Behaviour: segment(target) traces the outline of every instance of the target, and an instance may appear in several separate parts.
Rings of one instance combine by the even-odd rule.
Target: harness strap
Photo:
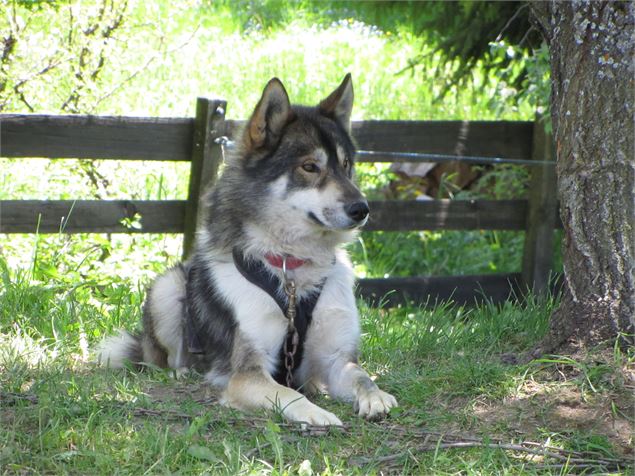
[[[282,290],[281,281],[267,269],[261,261],[255,260],[246,260],[240,250],[234,249],[232,254],[237,269],[248,281],[257,286],[271,296],[285,316],[289,300]],[[323,287],[322,282],[316,291],[308,296],[298,300],[296,304],[296,314],[294,322],[299,338],[294,359],[293,371],[300,366],[302,360],[304,344],[308,328],[312,320],[312,314]],[[284,344],[281,348],[276,371],[272,376],[279,384],[286,385],[286,370],[284,366]],[[285,339],[289,348],[292,344],[292,335],[287,335]]]

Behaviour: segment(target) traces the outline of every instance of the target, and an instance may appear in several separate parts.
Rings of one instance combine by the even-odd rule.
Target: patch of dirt
[[[162,383],[153,383],[145,389],[153,402],[176,404],[185,400],[191,400],[198,403],[205,404],[218,404],[218,395],[214,392],[212,387],[201,382],[184,382],[176,380],[172,382]]]
[[[15,409],[7,407],[2,407],[0,410],[0,427],[7,428],[12,424],[15,419]]]
[[[7,403],[6,399],[0,398],[0,428],[4,430],[13,432],[17,426],[22,431],[29,432],[36,435],[40,430],[37,417],[32,416],[38,414],[30,411],[36,400],[28,398],[21,402],[16,402],[15,404]]]
[[[556,433],[564,434],[576,432],[589,435],[601,435],[607,438],[619,452],[626,456],[634,456],[635,398],[635,374],[632,363],[618,369],[611,361],[611,356],[605,353],[591,356],[576,355],[574,367],[557,365],[536,372],[521,385],[515,395],[496,401],[490,399],[475,403],[473,409],[475,417],[492,431],[516,432],[527,437]],[[593,365],[603,364],[603,369],[609,369],[598,384],[589,385],[585,375]]]

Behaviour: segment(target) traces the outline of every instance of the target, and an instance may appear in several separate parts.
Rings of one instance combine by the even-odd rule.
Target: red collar
[[[304,260],[296,257],[290,256],[286,256],[286,270],[293,270],[305,264],[309,260]],[[284,256],[270,253],[265,254],[265,258],[271,266],[279,268],[283,267]]]

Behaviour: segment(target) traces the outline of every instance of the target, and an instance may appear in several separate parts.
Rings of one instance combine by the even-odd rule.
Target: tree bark
[[[635,137],[634,112],[635,2],[564,1],[536,2],[532,3],[535,22],[549,45],[552,79],[552,116],[557,153],[558,190],[561,216],[564,227],[563,257],[565,283],[561,304],[551,317],[549,333],[537,353],[557,352],[568,348],[572,341],[588,345],[593,345],[618,338],[632,345],[635,328]]]

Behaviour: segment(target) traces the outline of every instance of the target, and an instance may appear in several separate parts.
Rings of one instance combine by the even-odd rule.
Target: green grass
[[[587,454],[595,458],[620,458],[633,438],[622,432],[632,423],[629,410],[633,402],[627,370],[635,365],[635,356],[615,349],[599,349],[586,355],[546,358],[529,364],[503,365],[501,356],[526,351],[544,334],[554,301],[530,300],[523,305],[509,304],[462,308],[447,303],[428,309],[412,307],[390,309],[372,308],[360,303],[363,319],[362,362],[382,387],[396,396],[401,404],[386,422],[370,423],[355,418],[349,405],[318,396],[317,402],[342,417],[346,429],[304,431],[296,425],[287,425],[276,414],[243,414],[218,405],[210,389],[194,376],[177,382],[167,372],[150,369],[142,373],[100,370],[91,364],[89,348],[117,327],[134,328],[139,320],[143,288],[130,288],[126,279],[111,277],[69,285],[67,275],[42,275],[38,269],[46,264],[36,260],[32,269],[19,271],[2,265],[0,324],[0,468],[1,474],[173,474],[366,474],[389,470],[409,474],[562,474],[563,469],[541,470],[542,461],[527,461],[520,453],[487,448],[433,449],[443,434],[443,439],[474,437],[483,442],[500,441],[508,443],[529,440]],[[570,408],[580,415],[568,419],[560,414]],[[628,474],[627,467],[615,474]]]

